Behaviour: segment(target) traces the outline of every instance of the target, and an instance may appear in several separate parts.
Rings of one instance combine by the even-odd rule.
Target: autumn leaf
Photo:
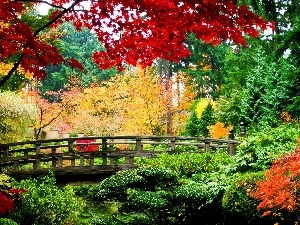
[[[162,1],[154,0],[131,0],[89,1],[89,8],[84,7],[81,0],[53,0],[51,4],[55,10],[49,16],[47,21],[37,16],[35,22],[41,27],[34,27],[29,23],[22,21],[22,16],[30,12],[34,6],[42,7],[49,3],[45,1],[35,1],[8,0],[0,2],[0,20],[3,24],[0,29],[0,61],[4,62],[9,59],[15,59],[12,63],[16,65],[0,81],[0,87],[10,78],[18,66],[22,66],[24,70],[34,74],[37,79],[45,76],[44,68],[50,65],[57,65],[69,61],[63,58],[55,46],[50,42],[41,41],[40,36],[49,28],[65,22],[72,22],[79,31],[85,26],[94,32],[105,48],[106,52],[95,52],[92,59],[102,68],[108,68],[116,65],[121,71],[125,64],[135,65],[139,64],[144,68],[150,65],[158,58],[177,62],[181,59],[188,57],[190,53],[185,43],[188,33],[194,33],[196,37],[214,45],[223,41],[232,40],[235,44],[246,46],[245,35],[256,38],[260,31],[268,28],[272,25],[255,14],[244,5],[240,6],[231,0],[192,1],[186,0],[179,1],[169,0]],[[80,64],[70,61],[73,65],[81,69]]]

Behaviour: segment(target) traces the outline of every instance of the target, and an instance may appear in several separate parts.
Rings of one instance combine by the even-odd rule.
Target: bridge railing
[[[65,138],[59,139],[29,141],[25,142],[20,142],[0,145],[0,170],[12,171],[16,172],[21,170],[25,172],[31,170],[44,170],[55,169],[58,171],[63,168],[79,168],[83,169],[87,167],[95,167],[95,170],[100,168],[117,168],[124,169],[134,167],[134,157],[154,157],[163,152],[167,152],[171,154],[180,152],[183,146],[192,146],[190,151],[201,152],[207,152],[222,148],[231,155],[235,155],[235,146],[237,141],[230,139],[218,139],[195,137],[173,136],[86,136],[88,137]]]

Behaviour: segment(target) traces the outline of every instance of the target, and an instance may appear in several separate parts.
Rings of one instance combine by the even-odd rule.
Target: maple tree
[[[121,69],[125,63],[134,64],[151,65],[154,59],[161,58],[176,62],[190,54],[185,43],[187,33],[194,33],[198,39],[202,39],[206,42],[216,44],[229,39],[240,45],[247,45],[243,36],[258,37],[260,29],[266,29],[268,25],[266,21],[249,10],[246,5],[238,6],[234,0],[207,0],[203,1],[177,0],[156,1],[152,0],[123,0],[99,1],[77,0],[27,1],[17,0],[5,0],[0,2],[0,19],[6,25],[0,27],[0,61],[14,58],[14,66],[0,82],[0,86],[10,79],[18,67],[22,66],[24,70],[33,73],[35,77],[40,78],[45,77],[45,67],[52,64],[57,65],[63,62],[67,62],[74,67],[83,69],[80,63],[74,59],[63,59],[54,43],[41,41],[39,36],[51,26],[56,26],[61,23],[72,22],[79,31],[83,27],[93,30],[106,49],[106,51],[95,52],[93,56],[94,61],[102,68],[108,68],[115,65]],[[43,18],[39,26],[33,26],[27,21],[22,19],[22,15],[28,13],[28,8],[36,6],[44,6],[48,4],[53,8],[47,21]],[[88,7],[84,7],[84,3],[88,3]],[[35,21],[35,25],[40,23]]]
[[[283,155],[282,157],[274,161],[270,169],[266,173],[266,179],[262,181],[257,184],[257,188],[255,192],[250,193],[250,195],[261,201],[257,208],[263,212],[263,216],[272,216],[281,218],[288,212],[292,212],[297,217],[297,221],[299,221],[299,211],[300,213],[299,204],[299,191],[300,185],[299,178],[300,164],[299,166],[300,154],[300,145],[298,146],[293,153]],[[298,142],[300,144],[300,139]]]
[[[62,102],[56,101],[52,102],[42,97],[38,91],[26,90],[23,93],[23,97],[27,103],[34,104],[36,107],[35,116],[37,117],[31,125],[34,129],[34,139],[38,139],[42,137],[42,131],[44,131],[48,128],[56,129],[59,128],[61,133],[68,131],[72,128],[69,128],[67,123],[62,123],[62,114],[66,112],[69,107],[73,106],[70,99],[66,99]],[[55,99],[59,99],[62,94],[58,92],[54,93],[48,91],[48,95]]]

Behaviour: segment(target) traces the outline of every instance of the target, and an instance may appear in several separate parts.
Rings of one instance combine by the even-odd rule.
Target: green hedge
[[[44,176],[37,179],[28,179],[13,183],[15,188],[23,188],[26,192],[21,195],[16,205],[15,211],[8,216],[18,223],[24,225],[31,225],[35,224],[42,225],[56,225],[75,224],[79,224],[79,216],[82,212],[85,205],[84,201],[76,195],[70,186],[62,187],[56,186],[54,177],[48,176]]]

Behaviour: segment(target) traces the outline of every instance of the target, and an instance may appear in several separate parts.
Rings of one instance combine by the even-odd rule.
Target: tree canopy
[[[188,33],[194,33],[197,38],[216,45],[223,41],[230,40],[239,45],[246,45],[244,36],[257,37],[260,29],[266,29],[269,24],[263,19],[252,12],[244,5],[239,6],[234,0],[207,0],[203,1],[177,0],[156,1],[150,0],[95,1],[81,0],[65,0],[39,1],[5,0],[0,2],[0,37],[0,60],[13,62],[15,66],[0,80],[0,86],[10,79],[18,67],[22,66],[26,71],[33,73],[35,77],[40,78],[46,75],[45,68],[50,65],[57,65],[64,62],[83,70],[82,66],[76,59],[65,59],[58,50],[53,41],[42,39],[41,35],[49,28],[65,22],[72,22],[78,30],[86,27],[95,33],[99,41],[103,43],[105,50],[93,53],[93,60],[102,68],[109,68],[116,65],[121,69],[125,63],[134,65],[138,63],[144,66],[152,64],[153,60],[160,58],[172,61],[179,61],[180,57],[186,58],[190,53],[185,43],[186,38]],[[52,7],[47,18],[41,16],[25,17],[36,6],[47,5]],[[53,39],[56,35],[52,35],[48,38]]]

